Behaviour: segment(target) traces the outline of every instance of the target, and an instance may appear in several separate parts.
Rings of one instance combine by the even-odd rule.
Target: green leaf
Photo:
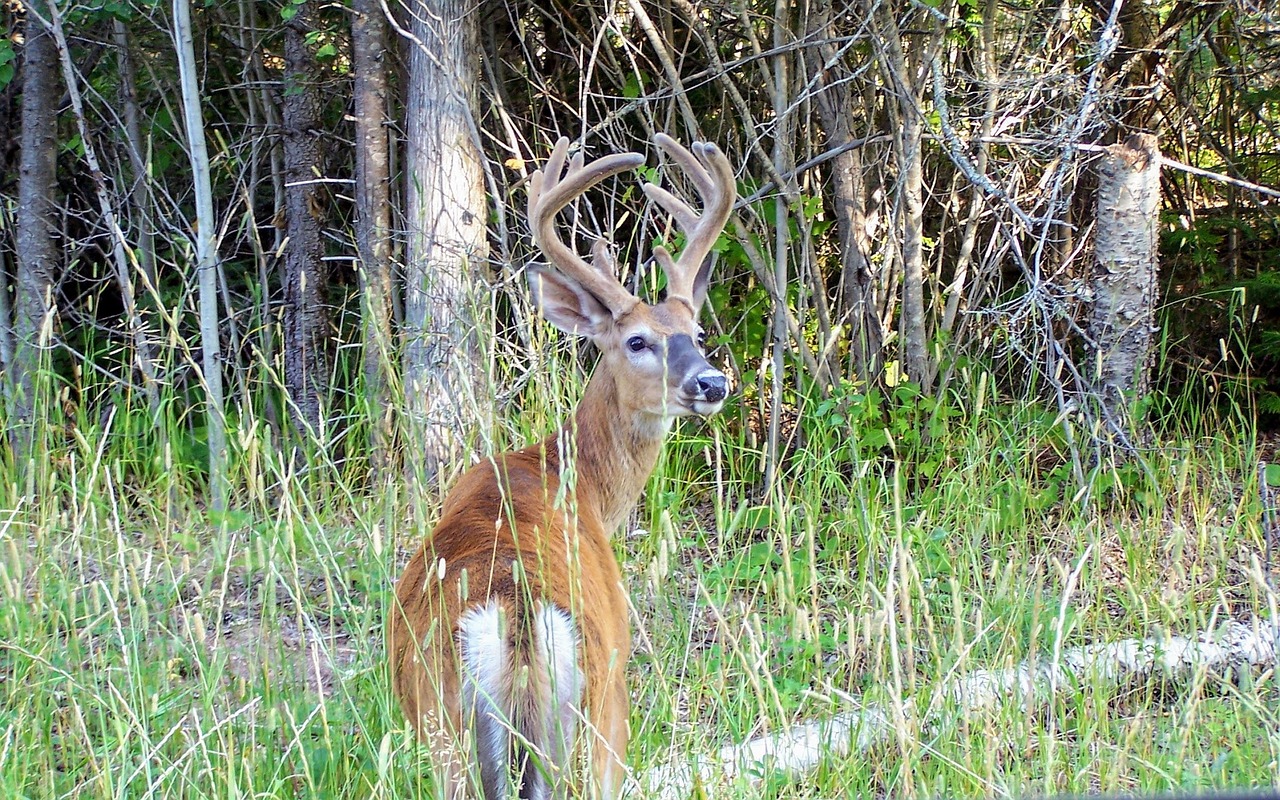
[[[1280,464],[1268,464],[1264,471],[1266,484],[1271,487],[1280,487]]]
[[[628,76],[623,88],[623,96],[627,99],[637,99],[643,92],[644,87],[642,78],[637,74],[634,73]]]
[[[754,506],[746,509],[742,516],[741,526],[746,529],[755,530],[766,530],[776,525],[772,506]]]

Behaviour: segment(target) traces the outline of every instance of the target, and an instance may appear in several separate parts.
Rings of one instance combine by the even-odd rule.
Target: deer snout
[[[711,403],[717,403],[725,399],[728,393],[726,375],[713,368],[707,368],[686,381],[682,389],[690,398]]]
[[[710,402],[717,402],[723,400],[727,395],[727,381],[724,374],[717,372],[697,376],[697,382],[698,392],[701,397]]]

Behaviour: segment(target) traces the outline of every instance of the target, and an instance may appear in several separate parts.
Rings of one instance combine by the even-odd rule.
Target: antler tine
[[[563,136],[557,143],[545,166],[532,175],[528,192],[528,214],[535,242],[555,268],[578,283],[601,302],[617,317],[631,309],[638,301],[617,279],[603,238],[598,240],[593,250],[593,263],[588,263],[560,238],[555,227],[557,214],[573,200],[607,177],[639,166],[645,160],[642,155],[631,152],[607,155],[586,165],[580,152],[564,167],[570,141]]]
[[[723,152],[712,143],[695,142],[690,151],[665,134],[658,133],[654,140],[685,172],[701,197],[704,207],[701,215],[666,190],[649,182],[642,187],[650,198],[672,215],[687,237],[686,246],[675,261],[664,247],[654,247],[654,255],[668,275],[668,296],[681,297],[698,309],[705,298],[709,266],[703,263],[727,222],[736,199],[736,186],[731,165]]]

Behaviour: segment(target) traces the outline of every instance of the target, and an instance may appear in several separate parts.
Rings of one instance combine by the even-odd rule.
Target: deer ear
[[[602,303],[575,281],[560,273],[538,267],[531,266],[525,269],[532,297],[542,316],[560,330],[570,334],[594,338],[604,333],[612,322],[612,315]]]

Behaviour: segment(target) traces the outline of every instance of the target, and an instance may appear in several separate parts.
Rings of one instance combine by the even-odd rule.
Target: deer
[[[687,239],[677,258],[658,245],[651,254],[667,275],[665,298],[651,306],[624,288],[606,237],[596,239],[589,261],[557,232],[557,215],[575,199],[607,178],[640,166],[645,158],[634,152],[610,154],[586,164],[581,153],[567,160],[569,141],[561,137],[546,163],[528,179],[528,219],[534,242],[548,263],[526,266],[528,288],[541,316],[562,332],[592,341],[600,355],[577,406],[563,426],[538,444],[481,461],[462,474],[443,501],[439,522],[402,571],[388,623],[388,653],[393,690],[408,720],[430,752],[440,796],[452,800],[471,797],[536,799],[576,796],[617,797],[624,785],[630,699],[625,676],[631,642],[627,597],[611,539],[637,504],[675,418],[717,414],[729,393],[726,375],[708,362],[699,314],[708,294],[713,248],[733,209],[737,194],[733,171],[724,153],[712,143],[695,142],[688,149],[661,132],[653,140],[683,171],[703,202],[700,212],[652,182],[642,186],[649,199],[670,214]]]

